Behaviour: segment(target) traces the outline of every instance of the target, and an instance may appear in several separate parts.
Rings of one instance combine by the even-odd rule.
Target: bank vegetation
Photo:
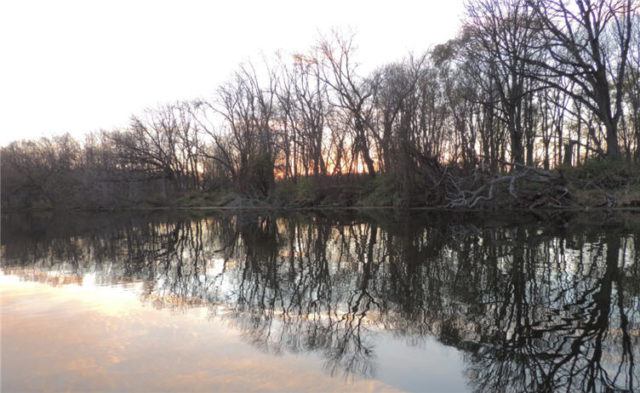
[[[353,37],[333,32],[307,50],[255,64],[243,64],[211,98],[171,103],[135,115],[127,128],[90,134],[80,142],[69,135],[15,142],[2,148],[2,208],[105,208],[171,206],[380,206],[470,208],[505,207],[533,209],[632,206],[640,202],[640,167],[640,2],[634,0],[475,0],[468,2],[463,26],[458,36],[419,55],[414,54],[366,73],[361,70]]]

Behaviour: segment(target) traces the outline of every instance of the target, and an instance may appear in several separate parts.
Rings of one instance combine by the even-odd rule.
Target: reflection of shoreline
[[[140,299],[158,308],[185,309],[202,306],[238,327],[254,346],[279,352],[317,352],[326,359],[330,372],[368,374],[375,358],[375,332],[384,331],[404,339],[409,345],[431,335],[444,344],[471,354],[469,364],[481,371],[481,378],[517,385],[524,369],[536,378],[541,371],[552,376],[530,382],[539,388],[570,378],[583,382],[587,373],[573,375],[571,369],[590,370],[606,379],[613,358],[624,370],[633,370],[640,327],[638,305],[637,273],[634,237],[629,235],[580,232],[549,236],[534,228],[499,228],[468,231],[446,227],[421,227],[394,234],[367,222],[343,226],[301,224],[281,219],[254,217],[250,219],[177,222],[110,233],[109,237],[87,238],[78,250],[79,240],[54,239],[38,244],[44,258],[35,253],[24,258],[14,249],[8,250],[12,267],[27,259],[44,270],[58,268],[71,276],[91,271],[97,284],[119,285],[128,280],[140,285]],[[482,374],[499,369],[509,373],[501,376]],[[622,379],[613,381],[618,387],[625,383]]]
[[[246,341],[266,353],[279,354],[286,350],[296,353],[304,349],[313,350],[305,342],[305,335],[311,329],[330,329],[344,323],[358,322],[359,338],[366,357],[357,360],[358,367],[353,364],[347,368],[350,372],[343,374],[350,380],[354,380],[349,376],[352,372],[369,378],[374,370],[372,360],[366,354],[374,343],[366,337],[378,331],[385,331],[414,343],[424,340],[428,336],[438,337],[443,344],[467,351],[477,350],[484,346],[481,341],[483,337],[478,333],[483,327],[477,325],[478,321],[467,320],[463,315],[458,315],[456,320],[444,320],[422,317],[422,328],[417,328],[393,311],[388,311],[383,314],[377,311],[369,312],[358,321],[356,314],[348,312],[342,307],[342,313],[336,310],[330,315],[323,314],[303,315],[275,310],[238,310],[236,305],[220,302],[215,303],[202,297],[190,297],[168,292],[163,294],[155,293],[156,283],[149,281],[141,281],[129,277],[116,275],[108,279],[102,278],[101,282],[135,291],[136,297],[142,304],[151,305],[154,309],[186,312],[192,309],[207,310],[206,314],[242,332]],[[12,267],[3,269],[5,274],[16,277],[20,280],[41,283],[52,287],[94,285],[79,274],[67,274],[33,268]],[[602,355],[602,368],[614,371],[625,355],[609,351],[605,345]],[[608,343],[623,338],[623,332],[618,328],[609,327],[606,332]],[[640,346],[640,331],[631,329],[625,332],[632,341],[632,347]],[[324,365],[332,375],[338,373],[341,366],[328,364]],[[457,332],[455,342],[450,341],[451,328]],[[330,356],[335,349],[324,348],[325,356]],[[507,336],[507,340],[511,340],[514,333],[512,330]],[[494,335],[500,330],[496,327],[490,330]],[[96,287],[105,288],[104,283]],[[554,327],[551,322],[546,328]],[[232,267],[241,267],[235,263]],[[575,330],[572,334],[580,334]],[[538,328],[545,329],[545,325]]]
[[[183,310],[196,307],[208,307],[215,311],[214,315],[222,314],[217,310],[225,310],[223,314],[227,314],[234,308],[222,302],[216,303],[201,297],[191,297],[170,293],[161,294],[153,293],[154,285],[148,281],[143,281],[124,276],[115,276],[106,284],[97,285],[101,287],[116,286],[127,288],[137,287],[140,289],[137,294],[142,303],[151,305],[157,309]],[[0,270],[5,276],[13,276],[23,281],[46,284],[53,287],[72,285],[82,286],[87,284],[82,274],[76,273],[68,274],[52,271],[44,271],[37,268],[13,267],[5,267]],[[369,328],[393,332],[407,332],[411,330],[408,326],[391,322],[397,320],[393,311],[387,312],[386,319],[377,311],[369,311],[362,320],[365,326]],[[476,332],[479,328],[468,325],[472,322],[462,317],[450,322],[461,330],[467,328],[468,333],[461,341],[475,343],[481,338]],[[307,314],[296,314],[273,310],[271,315],[282,320],[293,318],[309,321],[328,320],[331,319],[325,315],[313,315],[313,319]],[[440,336],[443,332],[442,321],[437,319],[422,319],[423,323],[430,327],[428,333],[435,336]],[[331,316],[336,319],[349,318],[351,314],[342,307],[341,311],[335,310]],[[620,328],[608,327],[607,334],[618,339],[623,336],[623,332]],[[630,328],[624,332],[633,338],[640,338],[640,328]],[[254,314],[249,311],[232,313],[240,319],[251,319]],[[545,328],[550,329],[554,325],[550,323]],[[544,323],[540,328],[545,329]],[[512,330],[507,334],[513,334]]]

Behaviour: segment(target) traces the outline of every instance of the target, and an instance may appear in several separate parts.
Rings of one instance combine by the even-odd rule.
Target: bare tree
[[[353,62],[352,57],[354,48],[352,39],[346,39],[335,33],[333,42],[325,39],[318,44],[319,54],[323,63],[323,80],[334,93],[332,104],[344,110],[346,117],[344,121],[350,125],[353,132],[352,148],[354,158],[361,157],[369,175],[374,177],[376,173],[375,161],[372,157],[369,136],[371,126],[372,106],[372,98],[375,88],[372,80],[360,78],[356,73],[356,66]]]
[[[522,58],[526,62],[536,65],[541,71],[531,75],[549,86],[561,90],[583,104],[598,117],[606,129],[607,157],[616,160],[621,158],[618,140],[618,129],[623,113],[623,84],[629,69],[628,60],[634,20],[631,15],[638,10],[639,4],[634,0],[575,0],[570,3],[562,0],[527,0],[541,24],[540,31],[544,38],[544,42],[540,49],[548,55],[550,61],[544,61],[534,58]],[[574,83],[570,85],[564,83],[565,79]]]
[[[275,162],[278,151],[278,134],[274,124],[276,107],[276,87],[278,82],[275,73],[268,72],[268,88],[263,88],[252,65],[245,65],[237,72],[232,80],[218,89],[218,100],[213,104],[202,104],[222,116],[223,126],[217,129],[207,127],[201,122],[205,130],[213,139],[215,144],[214,159],[225,167],[234,176],[239,192],[249,195],[267,196],[271,191],[275,183]]]
[[[499,113],[509,132],[511,156],[512,162],[524,164],[524,142],[526,127],[526,109],[527,97],[536,87],[526,71],[535,60],[535,64],[539,61],[534,51],[539,35],[538,20],[525,0],[480,0],[467,4],[467,11],[472,22],[468,29],[472,37],[469,49],[476,52],[475,56],[483,63],[478,66],[487,71],[484,82],[490,79],[491,86],[497,93]]]
[[[292,170],[294,176],[300,174],[309,175],[310,172],[316,175],[328,173],[325,156],[325,133],[327,126],[327,118],[330,111],[327,94],[327,87],[321,78],[321,66],[316,56],[311,55],[295,54],[292,66],[282,65],[283,80],[279,85],[277,96],[284,130],[285,148],[285,173],[289,174]]]

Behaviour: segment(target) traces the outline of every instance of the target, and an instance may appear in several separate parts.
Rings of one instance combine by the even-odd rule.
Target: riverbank
[[[313,176],[277,181],[266,196],[239,193],[230,186],[211,187],[207,190],[155,192],[129,199],[125,192],[115,204],[100,204],[87,200],[77,203],[66,201],[60,204],[42,200],[20,206],[3,203],[2,211],[25,210],[77,210],[94,211],[174,209],[223,209],[227,210],[246,209],[270,210],[275,209],[299,210],[330,209],[409,209],[455,211],[587,211],[606,210],[640,211],[640,166],[623,162],[591,161],[577,168],[561,167],[550,171],[524,166],[507,172],[487,173],[476,170],[464,173],[447,168],[439,170],[437,179],[422,179],[415,175],[410,186],[401,183],[398,178],[390,174],[379,174],[374,177],[363,174],[354,174],[338,176]]]
[[[393,175],[383,174],[372,177],[363,175],[336,177],[311,177],[277,182],[272,193],[268,197],[259,198],[242,195],[231,190],[220,189],[212,192],[194,191],[183,193],[174,198],[157,198],[148,200],[139,207],[158,208],[213,208],[236,209],[329,209],[350,208],[354,209],[391,208],[465,211],[544,210],[586,211],[595,210],[640,210],[640,167],[636,165],[598,161],[592,161],[578,168],[564,167],[549,171],[526,167],[514,172],[491,174],[473,173],[465,177],[459,176],[440,181],[439,187],[414,186],[415,190],[410,193],[404,192]]]

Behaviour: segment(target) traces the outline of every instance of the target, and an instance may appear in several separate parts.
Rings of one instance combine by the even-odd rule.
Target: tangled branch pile
[[[489,204],[503,208],[525,208],[529,209],[542,208],[565,208],[572,205],[572,197],[565,180],[561,173],[548,171],[537,168],[518,165],[516,169],[506,174],[488,174],[479,169],[474,170],[470,176],[460,177],[450,174],[446,175],[445,189],[447,205],[451,208],[480,208]]]

